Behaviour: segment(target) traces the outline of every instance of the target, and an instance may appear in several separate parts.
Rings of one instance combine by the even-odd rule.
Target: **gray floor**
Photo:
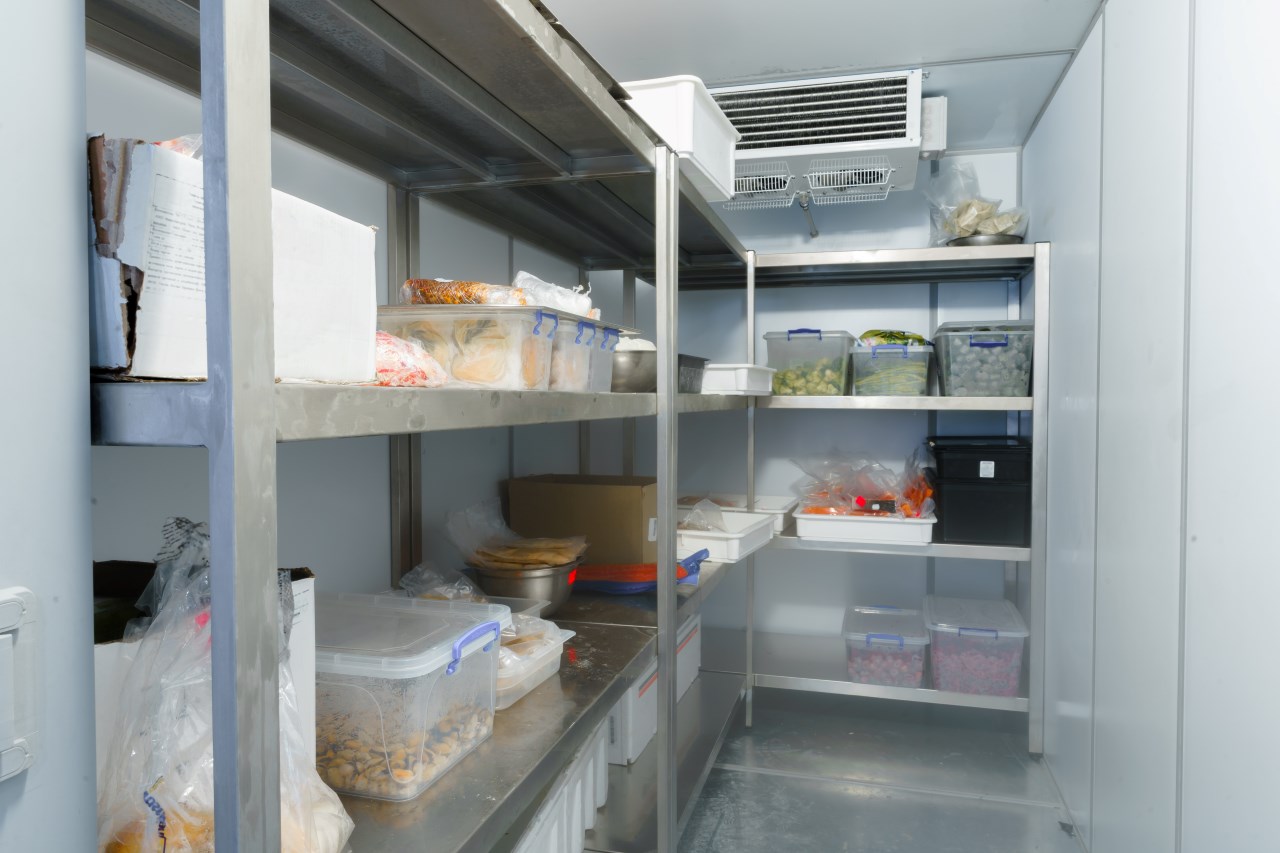
[[[782,691],[756,690],[755,727],[746,729],[739,712],[683,835],[681,853],[775,853],[782,851],[843,851],[865,853],[1082,853],[1047,769],[1027,755],[1025,735],[1017,733],[1026,718]]]

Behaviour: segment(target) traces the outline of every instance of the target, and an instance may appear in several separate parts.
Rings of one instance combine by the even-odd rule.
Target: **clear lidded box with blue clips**
[[[843,626],[848,658],[849,680],[860,683],[915,688],[923,687],[924,661],[930,638],[920,611],[886,606],[853,605],[847,609]]]
[[[991,397],[1025,397],[1030,393],[1034,344],[1034,323],[1030,321],[996,321],[987,323],[963,322],[943,323],[934,334],[941,394],[946,396]]]
[[[764,336],[767,345],[768,367],[777,370],[773,377],[773,394],[781,396],[842,396],[848,393],[848,378],[849,351],[854,337],[850,332],[800,328],[783,331],[768,332]]]

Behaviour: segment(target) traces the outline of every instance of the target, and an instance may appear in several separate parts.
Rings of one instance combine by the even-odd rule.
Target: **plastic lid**
[[[1029,450],[1030,444],[1024,439],[1015,437],[987,436],[961,436],[949,437],[934,436],[926,439],[931,450],[938,451],[971,450]]]
[[[949,322],[941,324],[936,330],[935,335],[951,333],[962,333],[966,334],[986,332],[1023,332],[1032,331],[1034,327],[1034,320],[1015,320],[1011,321],[975,322]]]
[[[844,620],[843,633],[846,640],[852,643],[869,647],[890,646],[898,648],[923,646],[929,644],[929,636],[919,611],[879,606],[854,605],[847,609]]]
[[[924,612],[925,620],[930,630],[953,634],[985,636],[995,639],[1006,637],[1013,638],[1024,638],[1030,634],[1021,615],[1011,602],[1004,600],[984,600],[953,598],[930,595],[925,598]]]
[[[855,337],[851,332],[836,330],[822,330],[811,328],[800,328],[789,330],[768,332],[763,336],[767,340],[783,339],[790,340],[799,338],[804,339],[851,339]]]
[[[454,602],[436,602],[387,596],[322,594],[316,596],[316,668],[323,673],[397,679],[415,678],[441,669],[452,670],[460,660],[497,642],[502,629],[502,613],[510,625],[510,609],[504,606]]]

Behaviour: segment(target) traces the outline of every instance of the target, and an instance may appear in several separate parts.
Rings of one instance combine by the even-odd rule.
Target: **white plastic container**
[[[710,552],[708,560],[721,563],[735,563],[768,544],[773,537],[775,520],[773,515],[763,513],[743,512],[723,513],[727,531],[677,530],[676,540],[677,558],[683,559],[705,548]],[[682,511],[680,515],[681,521],[688,513]]]
[[[772,379],[776,371],[772,368],[758,366],[750,364],[708,364],[705,369],[701,393],[712,394],[753,396],[768,396],[772,394]]]
[[[1018,609],[1007,600],[985,600],[952,598],[930,595],[925,598],[924,617],[931,633],[932,680],[935,689],[963,693],[1013,697],[1018,695],[1025,641],[1030,632]]]
[[[421,344],[440,364],[454,385],[506,390],[548,390],[553,347],[559,320],[555,313],[536,307],[470,306],[434,306],[387,306],[378,308],[378,330]]]
[[[623,765],[635,763],[657,732],[657,664],[656,659],[619,701],[608,716],[609,763]],[[695,615],[686,621],[677,634],[676,677],[677,701],[685,695],[697,678],[701,664],[701,615]]]
[[[773,395],[786,396],[808,395],[827,396],[845,396],[849,390],[849,353],[854,336],[846,331],[803,328],[770,332],[764,335],[767,344],[768,366],[775,370],[772,380]]]
[[[700,79],[693,76],[683,75],[622,83],[630,98],[630,106],[680,157],[682,171],[708,201],[726,201],[733,195],[735,168],[735,147],[740,136]]]
[[[586,320],[577,320],[561,316],[555,336],[552,353],[549,388],[555,391],[586,392],[590,387],[590,373],[598,329],[593,322]]]
[[[872,544],[926,545],[932,542],[933,528],[937,517],[910,518],[867,516],[840,516],[809,514],[798,510],[793,514],[796,524],[796,535],[800,538],[830,541],[861,542]]]
[[[607,724],[602,724],[557,780],[514,848],[514,853],[579,853],[585,846],[585,832],[595,827],[598,810],[606,804],[608,791],[608,751]]]
[[[611,391],[614,361],[614,355],[622,336],[618,329],[602,326],[592,346],[590,367],[589,390],[598,393],[606,393]]]
[[[445,607],[417,607],[415,600],[375,596],[316,596],[317,769],[328,784],[340,792],[381,799],[412,800],[492,733],[500,623],[475,612]]]
[[[559,671],[564,644],[576,634],[572,631],[556,628],[553,623],[547,623],[557,630],[556,636],[549,638],[528,655],[508,655],[504,660],[508,665],[500,665],[497,678],[495,710],[502,711],[512,706],[543,682]]]
[[[773,528],[776,533],[784,532],[790,513],[797,507],[798,499],[793,496],[757,496],[753,507],[747,508],[747,496],[743,494],[719,493],[711,493],[706,495],[686,494],[677,500],[677,509],[691,509],[699,500],[709,499],[716,503],[724,512],[751,512],[771,515],[774,520]]]
[[[847,609],[843,625],[843,632],[846,642],[850,680],[858,683],[915,688],[923,686],[925,656],[929,642],[929,634],[919,611],[877,606],[854,605]]]

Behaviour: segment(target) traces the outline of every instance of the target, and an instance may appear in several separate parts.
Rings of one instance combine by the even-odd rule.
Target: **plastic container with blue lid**
[[[1011,697],[1019,695],[1023,651],[1029,632],[1025,622],[1015,606],[1006,600],[961,599],[930,595],[925,598],[924,617],[931,633],[933,685],[935,689],[963,693]]]
[[[504,619],[510,624],[509,607],[456,602],[429,602],[388,596],[316,595],[316,643],[317,769],[329,785],[340,792],[388,800],[407,800],[417,796],[492,733],[499,648]]]
[[[855,605],[847,609],[842,630],[846,641],[850,680],[861,683],[917,688],[922,686],[926,651],[929,644],[929,634],[919,610],[879,606]]]
[[[810,328],[798,328],[785,331],[768,332],[764,336],[767,346],[768,366],[776,371],[772,378],[774,395],[795,395],[841,396],[848,393],[849,353],[854,336],[846,331],[833,331]]]

